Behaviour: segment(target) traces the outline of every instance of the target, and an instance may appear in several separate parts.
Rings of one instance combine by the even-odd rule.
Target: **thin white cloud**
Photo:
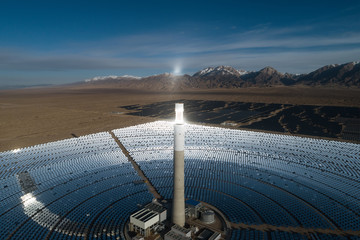
[[[146,57],[169,55],[190,54],[200,54],[210,52],[217,52],[243,49],[270,48],[314,48],[327,47],[335,45],[339,45],[360,44],[360,32],[349,32],[335,33],[332,35],[323,35],[309,34],[308,32],[315,29],[311,26],[306,26],[290,28],[271,28],[267,26],[262,26],[252,30],[224,36],[213,39],[206,37],[192,35],[161,33],[146,34],[134,35],[91,43],[86,46],[94,55],[105,54],[115,56],[139,55]]]
[[[161,69],[168,68],[170,72],[175,65],[181,63],[182,72],[186,72],[186,69],[194,69],[212,65],[228,65],[239,66],[247,70],[254,70],[268,65],[278,67],[281,71],[294,72],[303,72],[314,70],[314,66],[318,66],[322,64],[339,63],[358,60],[360,45],[360,32],[344,32],[326,36],[325,35],[307,34],[315,29],[311,26],[300,26],[296,28],[273,28],[269,25],[263,25],[251,30],[214,38],[178,33],[174,34],[170,33],[161,34],[157,33],[134,35],[94,42],[80,43],[75,43],[54,51],[26,51],[6,49],[0,49],[0,70],[63,71],[103,69],[141,69],[148,68]]]

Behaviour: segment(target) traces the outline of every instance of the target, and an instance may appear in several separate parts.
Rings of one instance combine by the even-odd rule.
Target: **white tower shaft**
[[[184,156],[185,134],[185,127],[183,121],[183,104],[176,104],[175,111],[176,109],[176,122],[174,128],[174,188],[172,216],[172,222],[180,226],[185,226],[185,214],[184,179]]]

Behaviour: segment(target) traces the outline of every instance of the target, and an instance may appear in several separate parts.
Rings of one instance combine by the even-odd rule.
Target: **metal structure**
[[[212,223],[215,221],[215,214],[213,210],[210,210],[208,209],[204,211],[201,214],[201,221],[207,224],[211,224]]]
[[[167,211],[162,205],[154,203],[149,203],[142,209],[136,212],[130,216],[130,222],[129,227],[130,231],[133,231],[138,233],[146,237],[150,236],[162,222],[166,220],[167,216]]]

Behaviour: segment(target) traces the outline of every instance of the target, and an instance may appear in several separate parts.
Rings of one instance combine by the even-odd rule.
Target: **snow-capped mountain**
[[[219,66],[217,67],[209,67],[202,70],[198,72],[193,75],[195,77],[214,76],[221,76],[230,75],[239,76],[243,75],[247,73],[247,71],[241,70],[237,70],[234,68],[230,66]]]
[[[102,81],[107,80],[116,80],[127,79],[131,79],[138,80],[142,78],[142,77],[135,76],[129,75],[118,76],[114,75],[111,75],[107,76],[99,76],[92,78],[83,80],[86,82]]]
[[[133,88],[159,90],[177,90],[193,88],[205,89],[222,88],[264,87],[279,86],[305,85],[310,86],[325,86],[360,87],[360,62],[349,62],[351,63],[327,65],[308,74],[296,74],[282,73],[271,67],[266,67],[258,71],[254,71],[250,72],[242,70],[238,70],[232,67],[228,66],[209,67],[199,71],[192,75],[175,75],[166,73],[144,77],[139,77],[126,75],[122,76],[109,76],[97,77],[85,80],[86,84],[111,86],[127,88]]]

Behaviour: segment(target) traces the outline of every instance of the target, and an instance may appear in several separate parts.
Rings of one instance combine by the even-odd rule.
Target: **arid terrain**
[[[46,88],[40,88],[0,91],[0,151],[4,151],[99,132],[166,118],[166,114],[142,114],[138,110],[145,106],[158,105],[164,102],[184,100],[206,101],[218,101],[225,102],[226,111],[222,111],[218,108],[205,110],[211,113],[229,114],[232,110],[226,103],[236,103],[248,106],[269,106],[269,104],[276,104],[268,113],[273,115],[275,110],[291,105],[294,109],[301,108],[294,114],[289,114],[292,116],[301,115],[301,109],[310,104],[312,110],[323,106],[340,107],[332,111],[344,108],[353,107],[353,112],[350,120],[352,128],[358,129],[358,118],[360,111],[360,89],[342,88],[318,88],[301,86],[233,89],[210,89],[206,90],[196,89],[184,90],[180,92],[164,91],[162,92],[115,88],[108,85],[104,86],[99,85],[83,87],[75,86],[69,86]],[[262,129],[250,124],[239,124],[235,128],[251,129],[269,131],[278,131],[275,129]],[[296,125],[293,121],[302,121],[302,117],[291,120],[289,115],[289,128],[296,129]],[[297,134],[302,135],[302,133],[290,130],[287,134]],[[205,122],[192,117],[191,122]],[[167,105],[168,111],[172,111],[173,106]],[[341,138],[341,134],[335,133],[335,138]],[[137,110],[126,107],[136,105]],[[220,126],[220,122],[208,123]],[[237,119],[233,117],[230,122],[237,122]],[[262,114],[261,118],[267,119],[272,116],[267,117]],[[343,116],[333,112],[333,116]],[[252,123],[260,122],[253,118]],[[330,121],[336,120],[331,116]],[[304,134],[313,136],[318,134]]]

